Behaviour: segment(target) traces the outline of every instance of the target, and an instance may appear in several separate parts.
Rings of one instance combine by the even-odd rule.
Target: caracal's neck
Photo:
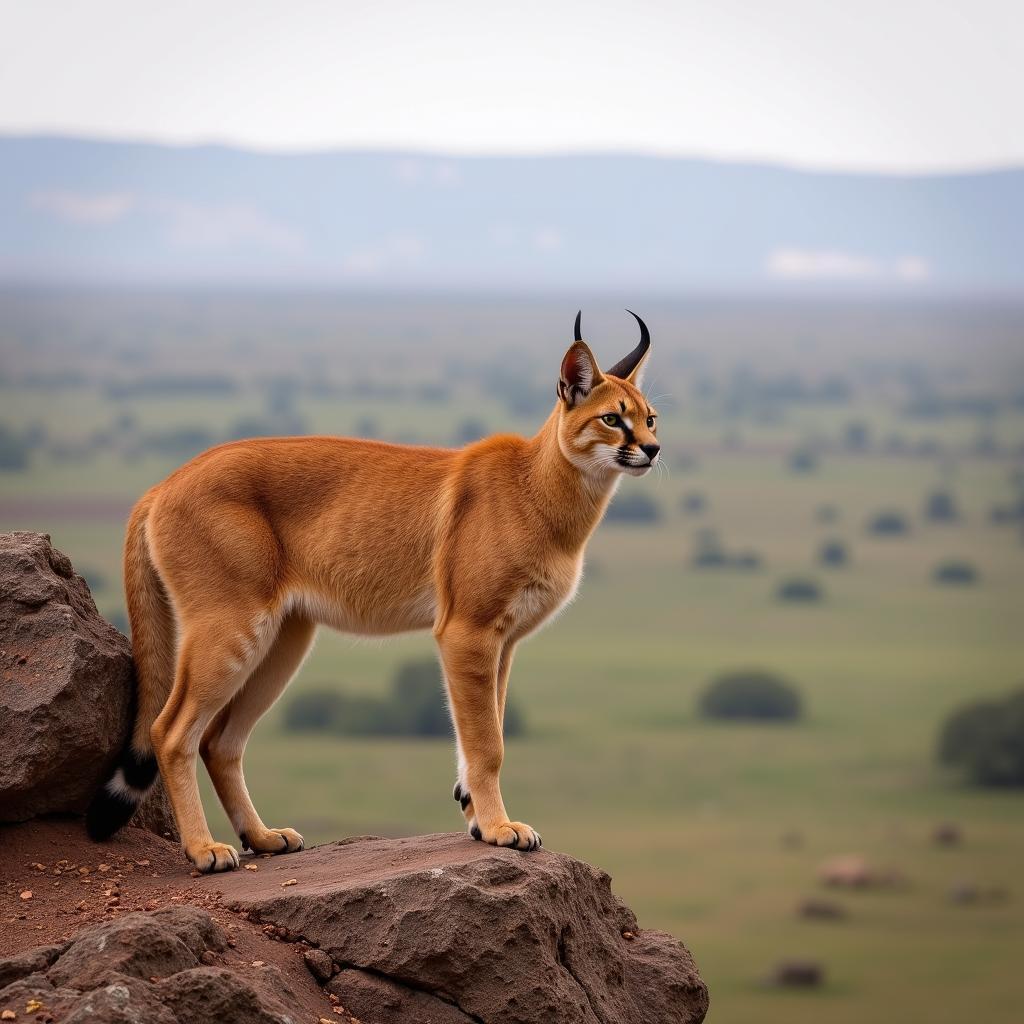
[[[559,410],[557,405],[538,433],[529,440],[526,448],[528,484],[531,498],[538,512],[547,525],[553,541],[568,552],[581,550],[600,521],[618,483],[619,474],[611,472],[599,477],[585,474],[565,457],[558,443],[558,428]]]

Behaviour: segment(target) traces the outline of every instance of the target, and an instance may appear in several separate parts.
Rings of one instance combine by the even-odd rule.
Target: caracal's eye
[[[647,419],[646,424],[649,429],[653,429],[655,425],[655,417],[650,415]]]
[[[613,413],[602,415],[601,420],[610,427],[616,427],[620,424],[620,419],[618,415]]]

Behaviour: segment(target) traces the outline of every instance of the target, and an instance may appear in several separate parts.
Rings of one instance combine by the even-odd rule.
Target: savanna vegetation
[[[1020,1018],[1019,937],[1024,929],[1024,790],[1012,784],[977,785],[1020,739],[985,731],[1013,714],[971,713],[947,752],[945,723],[965,705],[1001,703],[1020,684],[1024,662],[1024,312],[1018,309],[649,301],[639,306],[655,337],[649,392],[659,408],[665,471],[620,486],[619,519],[598,529],[580,595],[560,619],[518,650],[509,693],[529,727],[509,737],[503,779],[509,810],[542,829],[546,845],[600,863],[645,925],[670,929],[691,946],[712,991],[711,1024],[860,1024],[864,1021],[1011,1022]],[[118,564],[125,515],[135,497],[195,451],[245,433],[310,431],[449,445],[485,430],[532,433],[552,406],[555,374],[580,301],[263,295],[80,294],[0,294],[0,528],[46,530],[88,575],[101,610],[125,628]],[[429,636],[365,643],[325,632],[292,688],[258,728],[247,753],[247,780],[268,823],[298,827],[312,843],[354,834],[406,834],[460,827],[451,745],[430,732],[445,725]],[[711,681],[750,665],[799,691],[801,717],[786,723],[705,719],[699,703]],[[617,359],[633,342],[632,323],[619,309],[582,300],[598,359]],[[821,864],[851,854],[895,884],[829,890],[829,915],[803,913],[822,898]],[[764,987],[778,964],[810,958],[824,967],[821,984],[801,991]],[[952,559],[972,567],[973,586],[936,585],[934,572]],[[777,600],[789,580],[812,580],[826,591],[822,601]],[[822,553],[839,539],[851,556],[838,572]],[[418,673],[395,698],[401,666],[420,663]],[[939,823],[955,826],[956,844],[933,841]],[[290,728],[304,703],[314,730]],[[962,893],[999,891],[1001,900],[965,900]],[[359,713],[374,726],[352,730]]]

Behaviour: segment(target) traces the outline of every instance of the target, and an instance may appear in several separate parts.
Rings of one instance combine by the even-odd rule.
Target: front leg
[[[503,758],[502,720],[504,700],[499,701],[499,683],[502,662],[506,662],[503,683],[506,684],[511,655],[503,659],[503,642],[493,630],[455,620],[448,622],[437,638],[450,700],[459,749],[459,780],[455,797],[462,802],[474,837],[495,845],[531,850],[541,846],[541,837],[528,824],[509,820],[500,792],[499,776]]]

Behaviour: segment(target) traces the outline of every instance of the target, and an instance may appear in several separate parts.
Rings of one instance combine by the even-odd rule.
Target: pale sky
[[[0,0],[0,133],[54,132],[187,143],[215,141],[266,149],[397,148],[472,154],[612,150],[776,161],[808,167],[894,171],[930,171],[1024,164],[1024,0],[704,0],[488,4],[484,2],[344,2],[236,0]]]

